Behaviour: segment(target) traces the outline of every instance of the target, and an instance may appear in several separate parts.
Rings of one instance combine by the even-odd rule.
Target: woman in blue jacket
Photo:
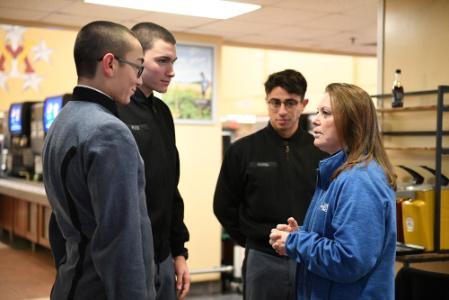
[[[334,83],[327,86],[325,95],[319,105],[313,131],[315,146],[332,155],[319,163],[317,187],[303,225],[300,228],[294,219],[290,218],[287,224],[277,226],[270,235],[270,243],[275,250],[297,261],[297,299],[394,299],[394,265],[396,240],[395,198],[396,176],[382,144],[375,108],[369,95],[362,89],[354,85]]]

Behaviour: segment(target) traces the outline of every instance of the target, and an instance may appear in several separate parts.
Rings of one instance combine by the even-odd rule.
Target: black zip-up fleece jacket
[[[218,180],[214,198],[214,212],[221,224],[233,239],[240,245],[275,255],[277,255],[268,242],[270,230],[280,223],[286,223],[288,217],[294,217],[301,225],[314,192],[316,180],[316,169],[320,160],[328,156],[313,145],[313,137],[300,128],[290,139],[283,139],[270,125],[255,133],[241,139],[232,144],[225,155]]]
[[[179,157],[175,142],[175,133],[172,115],[167,105],[152,94],[148,98],[138,89],[131,98],[131,102],[126,106],[117,106],[120,119],[127,124],[134,136],[145,164],[147,206],[152,225],[155,251],[155,261],[159,263],[166,259],[170,253],[175,257],[181,255],[187,256],[187,250],[183,244],[189,240],[189,233],[184,221],[184,203],[177,187],[179,179]]]

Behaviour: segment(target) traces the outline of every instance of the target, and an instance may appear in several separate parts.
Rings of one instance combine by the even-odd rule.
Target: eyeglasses
[[[283,103],[286,110],[291,110],[295,108],[298,104],[300,102],[294,99],[287,99],[284,101],[282,101],[278,99],[271,99],[267,101],[268,105],[271,110],[275,111],[279,110]]]
[[[119,62],[122,63],[127,64],[135,68],[136,68],[137,72],[137,78],[140,78],[144,69],[144,66],[142,65],[137,64],[130,61],[126,60],[114,55],[113,57]],[[102,61],[103,57],[99,58],[98,57],[97,61]]]
[[[142,65],[137,64],[121,58],[117,56],[114,57],[121,63],[127,64],[137,69],[137,78],[140,78],[144,69],[144,66]]]

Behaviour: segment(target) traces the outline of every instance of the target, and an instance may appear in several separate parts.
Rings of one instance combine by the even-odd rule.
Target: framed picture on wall
[[[215,47],[211,45],[194,44],[178,43],[176,47],[178,60],[174,64],[175,71],[175,75],[170,86],[165,94],[160,95],[164,101],[170,108],[176,123],[193,123],[197,124],[206,123],[210,123],[214,121],[214,112],[215,84],[214,79],[215,51]]]

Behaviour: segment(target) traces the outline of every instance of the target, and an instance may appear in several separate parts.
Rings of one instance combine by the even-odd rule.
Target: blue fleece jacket
[[[359,164],[341,173],[335,179],[331,180],[333,172],[347,160],[345,152],[341,151],[319,163],[317,187],[303,225],[300,229],[290,234],[286,242],[287,254],[297,261],[297,299],[384,299],[394,299],[394,266],[396,239],[395,195],[388,183],[384,171],[376,161]]]

